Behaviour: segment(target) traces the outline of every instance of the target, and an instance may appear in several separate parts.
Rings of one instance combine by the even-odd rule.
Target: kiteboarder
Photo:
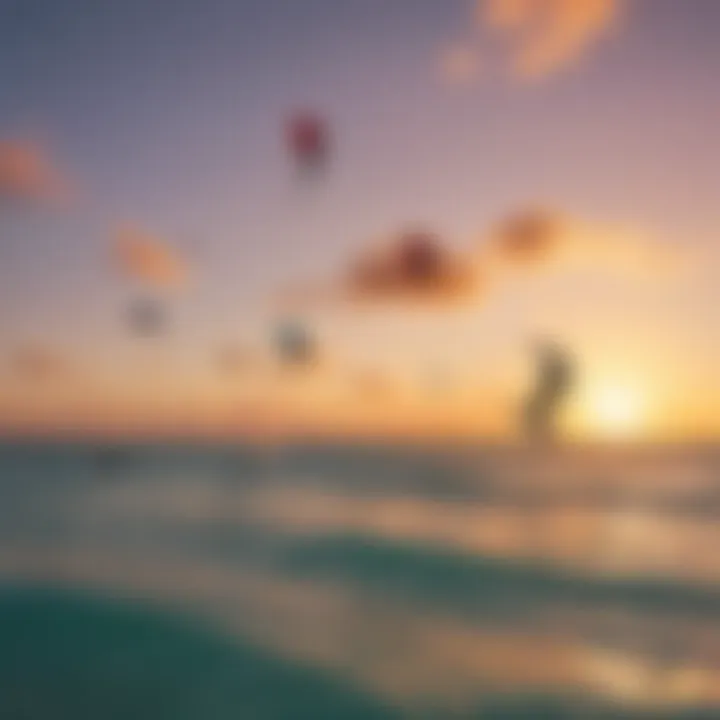
[[[563,403],[572,388],[574,379],[573,361],[569,354],[555,343],[544,342],[539,347],[535,383],[524,405],[524,427],[527,438],[534,442],[551,442],[556,435],[558,414]]]

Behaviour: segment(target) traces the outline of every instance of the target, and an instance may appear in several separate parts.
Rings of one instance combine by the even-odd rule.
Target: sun
[[[616,385],[605,385],[597,388],[588,399],[588,418],[595,431],[604,436],[623,437],[637,434],[642,428],[645,418],[645,403],[641,393],[633,387]]]

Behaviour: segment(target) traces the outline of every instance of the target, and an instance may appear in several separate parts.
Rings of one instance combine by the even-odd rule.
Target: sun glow
[[[635,435],[642,431],[646,418],[646,404],[642,395],[637,389],[629,386],[611,385],[606,385],[597,388],[588,398],[587,407],[588,420],[594,432],[605,436],[622,437]]]

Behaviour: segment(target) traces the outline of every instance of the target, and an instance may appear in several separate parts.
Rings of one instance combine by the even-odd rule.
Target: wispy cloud
[[[676,247],[657,241],[645,230],[616,223],[583,219],[562,211],[529,206],[515,211],[493,226],[486,239],[487,254],[497,264],[515,267],[559,267],[569,271],[592,270],[601,273],[632,278],[659,279],[670,277],[688,268],[692,263],[691,255]]]
[[[491,251],[500,257],[502,261],[514,264],[535,264],[547,262],[554,258],[562,241],[566,238],[567,228],[565,218],[559,213],[539,208],[527,208],[511,214],[496,224],[490,234]]]
[[[70,182],[57,168],[45,149],[36,143],[24,140],[1,140],[0,145],[0,198],[29,201],[58,201],[66,198],[70,191]]]
[[[58,351],[50,347],[41,345],[27,345],[16,348],[11,354],[9,360],[10,367],[17,376],[34,382],[41,381],[47,381],[66,377],[70,373],[71,367],[69,360]]]
[[[164,240],[134,226],[126,225],[117,230],[115,240],[115,260],[120,270],[130,277],[153,287],[177,288],[185,286],[189,277],[189,269],[186,260],[175,250],[170,247]]]
[[[507,46],[513,71],[518,76],[524,78],[539,78],[573,65],[617,24],[620,14],[622,0],[479,0],[477,15],[480,26],[499,36]]]
[[[452,84],[466,84],[477,78],[479,66],[494,66],[502,72],[509,71],[512,77],[525,81],[538,80],[575,66],[606,36],[618,26],[627,0],[477,0],[474,21],[470,22],[475,35],[468,41],[454,43],[443,48],[438,57],[439,72],[443,81]]]

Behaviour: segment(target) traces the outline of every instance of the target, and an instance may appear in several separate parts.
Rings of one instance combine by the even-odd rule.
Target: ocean
[[[381,445],[144,445],[40,444],[30,442],[0,445],[0,718],[11,720],[122,718],[162,720],[252,718],[719,718],[720,710],[720,450],[711,446],[577,447],[534,450],[508,447]]]

